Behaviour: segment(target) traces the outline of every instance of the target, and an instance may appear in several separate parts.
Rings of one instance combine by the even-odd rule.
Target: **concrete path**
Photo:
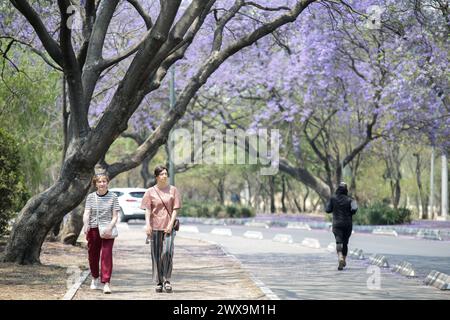
[[[155,285],[151,279],[150,245],[145,245],[145,234],[143,228],[129,228],[127,224],[120,223],[119,228],[120,237],[116,239],[114,247],[114,264],[111,284],[112,294],[106,296],[101,290],[91,290],[89,286],[92,278],[89,276],[74,296],[73,300],[96,300],[109,299],[132,300],[162,299],[171,300],[182,300],[235,299],[264,300],[268,298],[251,278],[250,274],[245,270],[241,268],[240,263],[224,253],[220,247],[203,241],[176,236],[175,241],[174,266],[172,278],[173,293],[156,293],[154,289]]]

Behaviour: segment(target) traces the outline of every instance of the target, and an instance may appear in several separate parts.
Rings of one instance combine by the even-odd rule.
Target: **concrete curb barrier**
[[[442,241],[442,238],[439,230],[424,230],[422,229],[417,232],[416,237],[421,239],[436,240]]]
[[[365,258],[364,254],[362,249],[355,248],[349,252],[349,257],[353,259],[360,260],[364,260]]]
[[[245,226],[254,227],[267,228],[265,229],[269,228],[269,225],[267,223],[263,222],[258,222],[250,221],[252,222],[247,222],[244,224]]]
[[[311,238],[304,238],[304,239],[301,243],[301,245],[311,248],[321,249],[320,248],[320,243],[317,239]]]
[[[292,236],[288,234],[276,234],[273,239],[273,241],[277,242],[286,243],[292,244],[294,242]]]
[[[374,265],[376,265],[383,268],[389,268],[389,264],[385,256],[380,255],[376,254],[374,256],[370,257],[369,258],[370,263]]]
[[[440,272],[433,270],[429,274],[424,281],[424,284],[429,286],[433,286],[441,290],[450,290],[450,276]]]
[[[257,231],[246,231],[244,234],[244,236],[245,238],[254,239],[262,240],[263,238],[263,234],[261,232]]]
[[[210,233],[215,235],[228,236],[232,236],[232,230],[228,228],[213,228]]]
[[[395,230],[391,229],[377,228],[372,231],[372,234],[383,235],[393,236],[398,237],[398,233]]]
[[[411,263],[404,261],[402,261],[402,262],[396,265],[392,268],[392,271],[399,273],[404,276],[411,277],[416,277],[416,274]]]
[[[312,230],[309,224],[301,222],[289,222],[286,227],[286,228],[291,229],[295,229],[306,230],[311,231]]]
[[[199,233],[199,230],[197,226],[189,225],[180,225],[180,231],[183,232],[195,233]]]

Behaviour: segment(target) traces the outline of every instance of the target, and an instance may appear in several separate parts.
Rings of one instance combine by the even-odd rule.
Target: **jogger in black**
[[[346,265],[346,258],[348,251],[348,244],[352,231],[352,216],[356,213],[358,208],[355,200],[348,196],[348,190],[345,182],[341,182],[338,187],[335,193],[328,202],[325,209],[326,213],[333,213],[332,229],[336,242],[336,249],[338,256],[338,270],[342,270]]]

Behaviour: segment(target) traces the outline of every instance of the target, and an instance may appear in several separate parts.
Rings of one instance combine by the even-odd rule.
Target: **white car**
[[[121,222],[127,222],[131,219],[141,219],[145,220],[145,210],[140,209],[141,202],[144,195],[147,189],[141,188],[112,188],[108,191],[114,192],[118,197],[120,208],[120,218],[119,216]]]

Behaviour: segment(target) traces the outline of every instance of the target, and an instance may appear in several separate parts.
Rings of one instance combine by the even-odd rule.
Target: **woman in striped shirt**
[[[92,276],[91,289],[100,289],[99,276],[100,276],[99,267],[99,261],[101,258],[101,281],[104,285],[103,290],[105,294],[111,293],[110,284],[110,280],[112,272],[113,262],[112,252],[114,243],[113,230],[118,219],[118,213],[120,209],[117,196],[115,193],[108,191],[109,177],[105,174],[96,174],[92,181],[93,186],[96,187],[97,191],[89,194],[86,200],[85,209],[83,218],[84,226],[83,228],[88,242],[88,249],[89,263]],[[103,226],[107,226],[103,234],[99,234],[99,225]]]
[[[163,166],[157,166],[154,171],[157,184],[146,191],[141,204],[141,208],[146,210],[146,232],[151,241],[152,273],[152,277],[156,284],[156,292],[162,292],[163,288],[168,292],[172,292],[172,287],[170,281],[173,263],[174,239],[176,232],[172,229],[177,215],[177,210],[181,208],[181,200],[177,187],[169,185],[167,168]]]

